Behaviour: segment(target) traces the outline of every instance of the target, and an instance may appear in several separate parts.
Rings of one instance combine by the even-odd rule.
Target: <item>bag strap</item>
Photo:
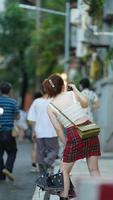
[[[52,103],[50,101],[50,103],[55,109],[59,111],[59,113],[60,113],[70,122],[75,126],[76,126],[77,129],[78,127],[78,126],[74,124],[74,122],[67,117],[63,112]],[[73,137],[75,137],[75,136],[72,130]]]
[[[52,103],[50,101],[50,103],[54,108],[58,110],[60,114],[61,114],[70,122],[75,126],[78,127],[78,126],[74,124],[74,122],[70,119],[57,107]]]

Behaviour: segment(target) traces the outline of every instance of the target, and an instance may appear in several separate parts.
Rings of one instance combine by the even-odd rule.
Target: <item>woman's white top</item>
[[[82,107],[80,103],[81,102],[78,102],[75,98],[74,93],[71,91],[69,95],[69,97],[73,99],[72,101],[73,103],[69,106],[66,108],[61,110],[62,114],[56,109],[53,107],[55,106],[51,106],[54,108],[57,113],[57,118],[60,123],[65,127],[69,127],[71,124],[72,126],[72,122],[77,125],[78,124],[80,124],[86,121],[86,120],[90,120],[89,119],[87,116],[85,111]],[[68,120],[64,115],[65,115],[72,121],[70,121]],[[63,115],[62,113],[63,113],[65,114]],[[60,110],[59,107],[58,109]],[[66,99],[65,100],[66,102]]]
[[[84,111],[84,110],[81,106],[79,102],[72,104],[71,106],[66,109],[62,111],[71,121],[70,121],[60,113],[59,112],[58,119],[60,122],[64,127],[68,127],[68,126],[72,125],[72,122],[77,125],[78,124],[80,124],[87,120],[88,120],[88,119],[85,112]]]
[[[49,138],[56,137],[57,135],[55,130],[52,124],[48,115],[48,110],[47,112],[48,106],[49,102],[50,104],[50,99],[39,98],[35,100],[34,100],[29,110],[27,118],[30,121],[35,122],[35,127],[36,137],[39,138]]]

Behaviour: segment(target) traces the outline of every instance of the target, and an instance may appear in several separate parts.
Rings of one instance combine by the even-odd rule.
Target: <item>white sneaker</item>
[[[30,172],[39,172],[39,170],[38,166],[34,167],[33,165],[30,170]]]
[[[37,172],[37,168],[32,166],[30,170],[30,172]]]

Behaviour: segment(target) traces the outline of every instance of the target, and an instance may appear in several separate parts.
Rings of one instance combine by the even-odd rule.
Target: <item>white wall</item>
[[[103,80],[99,82],[97,89],[97,94],[99,91],[100,103],[100,107],[98,111],[97,118],[98,124],[100,125],[101,131],[100,135],[101,147],[104,152],[113,152],[113,76],[112,78],[108,78],[104,79]]]

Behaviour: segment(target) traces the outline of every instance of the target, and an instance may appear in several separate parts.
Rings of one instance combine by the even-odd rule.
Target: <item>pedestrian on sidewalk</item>
[[[97,110],[99,107],[99,99],[95,91],[94,90],[93,91],[91,87],[90,80],[88,78],[84,78],[80,80],[79,84],[79,88],[81,92],[88,100],[88,106],[89,107],[85,108],[86,113],[92,122],[93,120],[94,122],[94,114]]]
[[[24,109],[20,108],[20,119],[16,122],[16,126],[18,129],[18,139],[19,143],[23,143],[24,142],[25,132],[26,131],[28,127],[27,122],[27,113],[28,112],[24,111]]]
[[[7,82],[3,82],[0,86],[1,95],[0,98],[0,108],[3,109],[3,113],[0,116],[0,180],[5,180],[6,177],[13,181],[14,179],[14,177],[12,173],[16,157],[17,149],[16,141],[12,134],[14,125],[14,121],[19,119],[19,109],[16,100],[11,97],[12,86],[11,84]],[[3,158],[5,151],[7,155],[7,156],[6,163]]]
[[[38,153],[36,141],[36,138],[32,137],[32,153],[31,157],[32,161],[32,166],[30,170],[32,172],[36,172],[40,170],[37,168],[39,168],[38,165],[37,161],[38,159]],[[43,96],[41,91],[38,91],[34,93],[33,101],[34,100],[40,98]],[[31,122],[30,121],[29,126],[31,126],[31,127],[32,133],[34,128],[32,127],[33,125],[33,123]]]
[[[44,95],[40,98],[34,100],[29,110],[27,120],[28,118],[28,121],[32,122],[32,126],[33,130],[32,136],[33,140],[36,139],[37,147],[37,151],[38,157],[37,157],[39,169],[41,173],[44,173],[48,171],[46,170],[52,170],[52,166],[58,154],[59,147],[58,142],[58,138],[55,130],[51,122],[47,111],[48,105],[51,100],[45,92],[46,91],[42,90],[43,94]]]
[[[81,92],[88,100],[88,104],[87,108],[84,108],[84,109],[86,113],[86,114],[90,120],[90,121],[94,122],[92,121],[95,121],[95,115],[94,115],[97,110],[99,107],[99,99],[95,91],[93,91],[91,87],[90,80],[87,78],[82,78],[79,82],[79,88]],[[82,158],[82,161],[86,161],[85,157],[83,160]]]
[[[70,173],[72,169],[75,162],[80,159],[85,158],[87,159],[87,164],[89,172],[91,176],[99,176],[100,174],[98,166],[98,156],[100,156],[100,146],[98,136],[93,137],[83,140],[80,137],[78,133],[77,128],[58,111],[58,109],[62,112],[76,124],[76,125],[81,124],[87,124],[91,123],[88,117],[84,113],[82,108],[84,108],[88,106],[88,102],[87,98],[83,96],[79,90],[77,89],[75,85],[71,84],[72,90],[74,91],[67,91],[65,87],[64,82],[60,75],[56,74],[54,74],[44,81],[43,86],[45,91],[52,100],[48,107],[48,112],[51,120],[55,128],[58,135],[65,146],[63,154],[63,157],[61,165],[61,169],[63,173],[64,179],[64,190],[60,195],[60,200],[68,200],[69,191],[70,185]],[[66,130],[67,134],[67,138],[65,138],[64,133],[64,132],[62,128],[63,126]],[[80,112],[81,110],[81,115],[75,112],[78,107]]]

